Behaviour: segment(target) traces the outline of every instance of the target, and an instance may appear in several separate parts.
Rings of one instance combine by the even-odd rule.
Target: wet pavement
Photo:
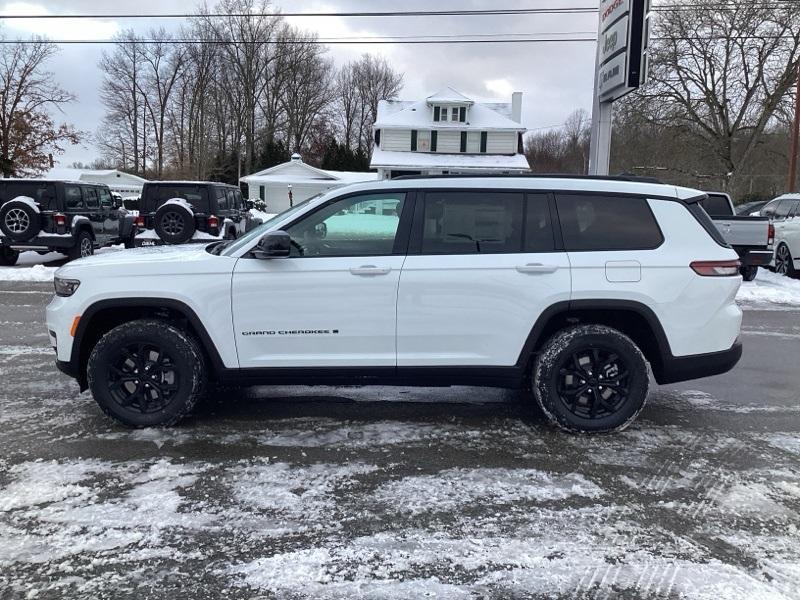
[[[743,335],[746,355],[729,375],[653,389],[647,406],[633,426],[622,434],[591,437],[567,435],[553,429],[514,392],[476,388],[309,388],[265,387],[219,393],[200,414],[175,429],[125,430],[104,417],[86,392],[56,370],[43,323],[43,309],[50,298],[51,285],[0,282],[0,598],[743,598],[796,598],[800,596],[800,384],[797,355],[800,344],[800,311],[766,305],[746,307]]]

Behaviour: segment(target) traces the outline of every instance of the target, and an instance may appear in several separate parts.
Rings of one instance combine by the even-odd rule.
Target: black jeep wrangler
[[[101,184],[65,181],[26,179],[1,179],[0,184],[0,265],[10,266],[15,264],[20,252],[30,250],[42,253],[53,251],[65,253],[72,259],[91,255],[97,247],[121,243],[133,248],[134,225],[133,216],[128,214],[118,201],[113,198],[108,186]]]
[[[221,183],[203,182],[159,181],[144,183],[140,204],[140,212],[135,224],[139,230],[135,238],[135,246],[148,246],[208,241],[218,239],[235,239],[261,223],[261,219],[252,216],[249,212],[250,204],[244,200],[239,189],[235,186]]]

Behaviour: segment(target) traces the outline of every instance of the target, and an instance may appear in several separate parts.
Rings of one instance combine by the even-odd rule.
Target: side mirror
[[[260,239],[256,247],[253,251],[253,255],[259,259],[266,259],[288,257],[291,251],[291,238],[289,234],[281,230],[267,233]]]
[[[254,202],[255,201],[247,199],[249,200],[245,200],[245,205],[248,210],[252,209],[256,206],[254,206]]]

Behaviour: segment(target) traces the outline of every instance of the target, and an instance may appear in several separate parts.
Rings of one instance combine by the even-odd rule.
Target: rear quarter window
[[[0,204],[6,201],[11,200],[19,196],[26,196],[35,200],[39,206],[41,210],[58,210],[55,187],[53,183],[39,182],[9,182],[4,185],[0,183]]]
[[[664,239],[656,220],[645,198],[605,195],[561,194],[556,201],[566,251],[625,250],[653,249],[661,245]]]

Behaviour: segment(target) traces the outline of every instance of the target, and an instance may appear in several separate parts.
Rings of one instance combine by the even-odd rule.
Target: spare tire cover
[[[39,212],[31,205],[34,200],[27,198],[23,199],[16,198],[7,202],[0,207],[0,229],[6,236],[15,241],[23,242],[29,240],[37,235],[41,228],[41,220]]]
[[[156,211],[154,219],[154,228],[159,237],[165,242],[169,244],[178,244],[183,243],[191,239],[195,231],[194,215],[188,206],[178,203],[169,202],[163,205]]]

